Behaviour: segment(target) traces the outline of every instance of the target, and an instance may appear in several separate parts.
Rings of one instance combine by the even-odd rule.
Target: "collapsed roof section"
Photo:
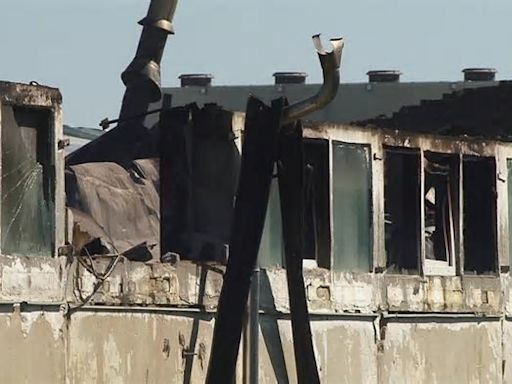
[[[509,106],[512,100],[512,82],[504,81],[495,86],[468,89],[444,95],[441,100],[425,100],[416,106],[404,106],[390,118],[380,117],[354,122],[357,125],[412,132],[452,136],[466,136],[508,141],[512,141],[512,112]]]

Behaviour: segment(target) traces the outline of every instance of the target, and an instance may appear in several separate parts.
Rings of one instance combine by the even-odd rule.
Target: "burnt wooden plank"
[[[292,327],[293,341],[298,383],[311,384],[320,383],[313,345],[304,283],[302,262],[303,258],[304,198],[304,156],[302,126],[298,123],[284,127],[279,139],[278,154],[278,165],[279,189],[282,219],[282,228],[284,245]]]
[[[184,239],[188,238],[193,229],[191,199],[192,190],[191,179],[190,148],[190,132],[191,128],[190,115],[190,108],[186,106],[163,110],[160,115],[160,135],[159,142],[160,164],[160,209],[161,255],[171,252],[179,254],[182,258],[187,256],[189,251]]]

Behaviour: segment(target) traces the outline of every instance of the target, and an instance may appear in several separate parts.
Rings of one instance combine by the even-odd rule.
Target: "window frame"
[[[384,237],[379,235],[384,232],[384,222],[383,218],[384,214],[383,183],[382,141],[381,136],[367,130],[363,130],[350,126],[343,126],[341,130],[339,125],[327,125],[324,129],[320,130],[306,126],[304,129],[304,139],[320,139],[328,141],[329,149],[329,186],[330,210],[329,215],[331,239],[330,262],[329,270],[334,271],[334,239],[335,235],[334,228],[334,216],[333,209],[334,205],[333,152],[333,143],[340,142],[349,145],[360,145],[368,147],[369,153],[369,165],[370,172],[369,179],[371,191],[370,196],[370,220],[371,224],[370,245],[370,269],[367,274],[375,273],[382,270],[386,263],[384,253]],[[305,268],[315,268],[316,261],[311,262],[308,260],[304,265]],[[364,274],[364,272],[353,272],[359,274]],[[341,271],[345,273],[349,271]]]
[[[0,140],[3,139],[3,128],[1,124],[3,107],[22,108],[26,109],[41,110],[47,111],[49,116],[48,127],[48,133],[50,169],[50,176],[53,193],[53,229],[52,248],[48,254],[39,256],[26,255],[26,257],[41,259],[46,257],[55,258],[59,256],[59,249],[69,237],[72,228],[67,228],[70,220],[65,205],[64,168],[65,161],[64,152],[64,146],[59,145],[63,140],[63,132],[62,109],[60,100],[61,96],[58,90],[44,87],[20,84],[20,85],[4,94],[0,94]],[[14,257],[25,257],[25,255],[12,255],[3,252],[0,245],[0,255]],[[0,177],[0,195],[2,190],[2,181]],[[2,159],[0,155],[0,167],[2,167]],[[0,220],[4,219],[0,215]]]
[[[497,176],[496,185],[497,199],[496,203],[497,207],[497,241],[498,263],[500,272],[510,274],[510,267],[512,264],[512,244],[510,244],[510,232],[512,229],[512,218],[508,215],[509,207],[512,203],[509,197],[508,192],[509,184],[512,183],[512,180],[508,178],[508,160],[512,161],[512,143],[499,143],[496,149],[496,170]],[[499,207],[506,207],[506,209],[499,209]]]
[[[503,226],[504,216],[508,216],[507,210],[499,210],[506,193],[506,182],[499,183],[500,179],[506,178],[506,159],[500,151],[504,151],[504,143],[496,141],[488,141],[480,139],[466,138],[462,139],[455,137],[443,137],[429,134],[383,131],[382,136],[382,146],[388,146],[419,149],[422,155],[421,160],[422,164],[421,169],[421,196],[424,196],[424,152],[432,152],[450,155],[457,155],[459,159],[458,202],[458,210],[459,214],[457,220],[458,235],[455,241],[456,256],[452,267],[445,262],[437,263],[432,260],[425,260],[424,218],[421,219],[421,263],[420,267],[422,276],[447,276],[464,275],[464,245],[463,222],[463,180],[464,176],[462,170],[463,165],[462,160],[465,155],[480,157],[494,157],[497,171],[496,179],[497,193],[496,212],[497,222],[497,243],[498,255],[502,254],[503,248],[508,245],[507,231],[501,230]],[[512,146],[508,145],[505,149],[512,159]],[[421,201],[421,215],[424,215],[424,202]],[[497,264],[498,266],[502,264],[500,259]]]
[[[331,145],[332,141],[328,139],[324,138],[312,138],[304,135],[303,139],[304,151],[304,161],[305,159],[305,148],[306,144],[316,141],[321,142],[326,146],[327,152],[326,164],[328,177],[328,189],[327,193],[328,197],[328,203],[329,209],[328,213],[329,245],[329,251],[328,255],[329,259],[328,266],[327,264],[328,269],[332,269],[333,241],[332,219],[333,211],[331,193],[332,195],[332,185],[331,181],[332,175],[332,170],[331,166],[332,162],[332,150]],[[307,259],[303,258],[303,269],[315,269],[323,267],[324,262],[319,264],[318,255],[313,259]]]
[[[386,247],[386,229],[386,180],[387,156],[391,153],[412,156],[416,157],[417,161],[416,177],[421,187],[422,183],[421,175],[422,161],[422,154],[420,148],[404,147],[400,147],[383,145],[383,176],[382,180],[383,186],[383,197],[384,213],[383,217],[384,227],[384,231],[382,236],[384,239],[384,255],[386,263],[385,268],[388,271],[391,265],[389,262],[388,253]],[[415,265],[415,269],[400,268],[411,272],[411,275],[417,275],[421,273],[422,269],[422,256],[421,239],[423,235],[421,225],[422,220],[421,189],[418,187],[417,194],[418,199],[417,204],[417,219],[415,231],[417,244],[416,245],[416,252],[409,256],[414,257]],[[401,273],[397,272],[392,274],[404,275]]]
[[[364,145],[369,147],[370,154],[371,216],[372,223],[371,246],[371,273],[381,273],[386,271],[387,263],[385,250],[384,185],[384,152],[386,147],[394,147],[408,149],[417,149],[420,153],[421,197],[424,193],[425,177],[424,172],[424,152],[431,152],[457,156],[458,188],[456,199],[457,204],[453,220],[455,236],[455,253],[449,262],[436,260],[429,260],[425,258],[424,217],[424,202],[422,197],[420,212],[421,217],[420,230],[420,253],[418,263],[418,275],[423,276],[464,276],[463,198],[463,156],[494,157],[496,165],[496,181],[497,199],[496,204],[497,234],[496,239],[498,254],[497,268],[510,265],[509,258],[508,229],[512,224],[512,217],[509,225],[508,210],[499,207],[508,207],[507,184],[507,158],[512,159],[512,144],[491,140],[442,136],[433,134],[400,132],[383,129],[365,129],[354,126],[334,124],[325,124],[320,128],[313,126],[304,126],[304,139],[320,139],[329,141],[329,157],[330,223],[331,241],[330,270],[334,273],[334,246],[333,181],[333,142],[340,142],[353,145]],[[302,267],[309,269],[318,268],[317,260],[305,260]],[[360,275],[364,272],[353,272]],[[512,261],[512,248],[510,257]]]
[[[421,269],[425,276],[456,276],[456,262],[460,257],[462,248],[460,243],[456,240],[461,238],[462,230],[462,208],[461,204],[462,194],[462,183],[463,179],[462,168],[462,155],[458,153],[450,153],[428,150],[430,149],[420,148],[420,200],[420,243]],[[425,188],[426,174],[425,170],[426,164],[426,152],[444,155],[452,155],[457,158],[457,165],[458,187],[456,193],[456,197],[459,204],[452,210],[452,222],[454,234],[453,244],[450,246],[454,248],[449,252],[449,256],[447,261],[427,259],[426,254],[426,239],[425,232],[426,226],[425,209]]]

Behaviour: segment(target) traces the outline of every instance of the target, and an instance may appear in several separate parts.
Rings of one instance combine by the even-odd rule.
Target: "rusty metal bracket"
[[[336,95],[339,87],[340,79],[340,71],[339,71],[344,43],[343,38],[335,38],[330,40],[333,48],[332,52],[328,52],[323,48],[319,34],[313,36],[313,42],[318,54],[323,74],[323,83],[317,94],[311,97],[286,107],[283,112],[283,124],[288,124],[316,111],[321,109],[331,102]]]

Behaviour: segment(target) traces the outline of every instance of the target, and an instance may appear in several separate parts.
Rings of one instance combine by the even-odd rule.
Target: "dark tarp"
[[[145,241],[150,246],[159,244],[160,238],[159,168],[157,159],[142,159],[133,161],[133,166],[126,169],[117,164],[108,162],[79,164],[68,167],[66,173],[67,204],[72,210],[75,224],[74,235],[75,245],[78,249],[93,238],[100,238],[103,244],[113,253],[123,252]],[[159,257],[159,246],[152,247],[153,257]]]

